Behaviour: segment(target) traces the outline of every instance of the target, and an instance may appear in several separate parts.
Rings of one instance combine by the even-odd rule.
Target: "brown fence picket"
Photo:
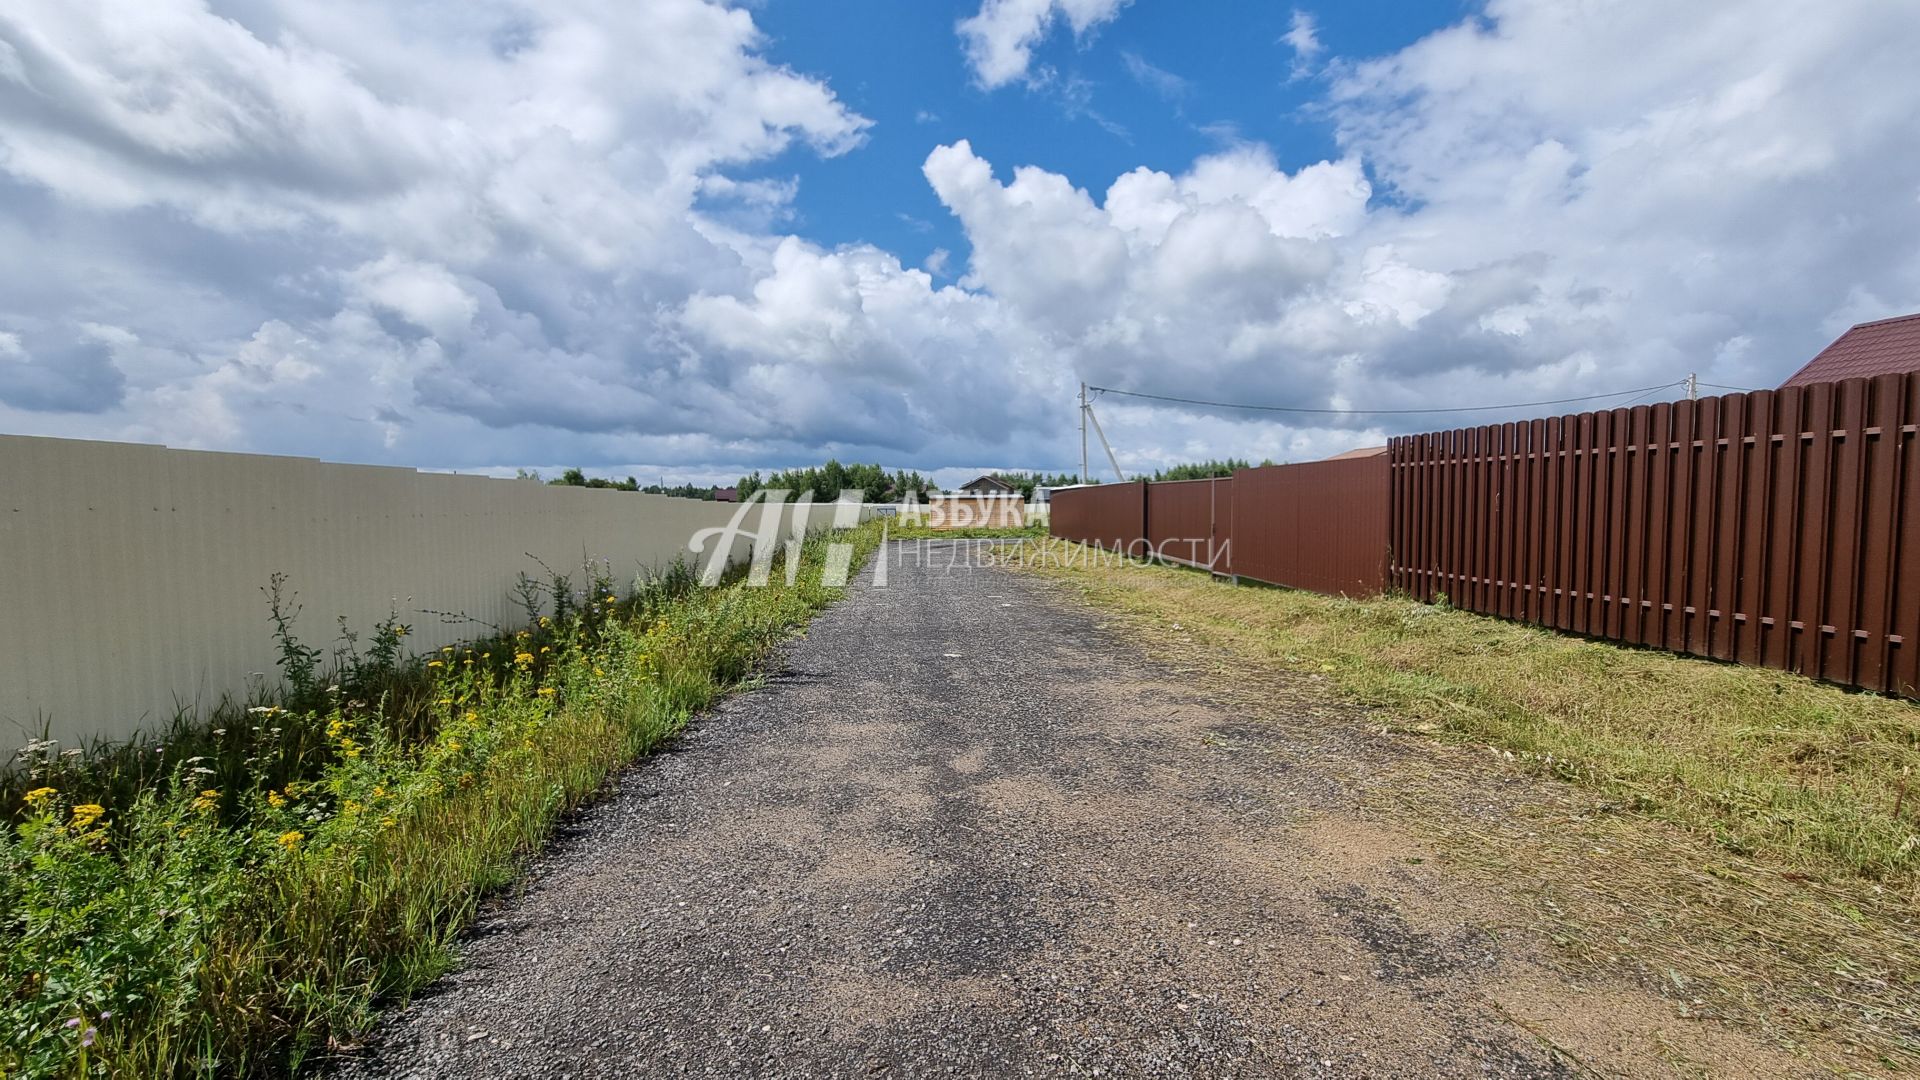
[[[1062,490],[1054,494],[1054,533],[1107,543],[1201,535],[1230,550],[1233,573],[1276,583],[1352,595],[1394,587],[1425,601],[1443,594],[1456,606],[1573,632],[1801,673],[1864,688],[1920,698],[1920,374],[1886,376],[1397,437],[1382,457],[1244,470],[1232,480]]]

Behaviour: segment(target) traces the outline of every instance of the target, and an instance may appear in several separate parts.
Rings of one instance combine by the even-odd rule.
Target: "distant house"
[[[1016,493],[1018,489],[1013,485],[991,475],[984,475],[958,488],[960,492],[977,495],[1003,495]]]
[[[739,501],[738,487],[713,487],[712,496],[713,501],[733,503]]]
[[[1389,449],[1384,446],[1358,448],[1324,459],[1328,461],[1339,461],[1374,457],[1386,454]]]
[[[1920,313],[1859,324],[1845,332],[1781,385],[1784,388],[1845,379],[1920,372]]]

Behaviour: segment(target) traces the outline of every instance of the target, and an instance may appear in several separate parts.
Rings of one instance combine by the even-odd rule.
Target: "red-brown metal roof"
[[[1357,448],[1322,460],[1329,461],[1341,461],[1386,455],[1389,451],[1387,446]]]
[[[1782,384],[1783,388],[1852,378],[1920,372],[1920,313],[1860,324],[1851,328]]]

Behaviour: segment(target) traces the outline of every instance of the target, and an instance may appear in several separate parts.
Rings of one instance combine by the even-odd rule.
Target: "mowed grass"
[[[1009,539],[1037,540],[1047,536],[1047,525],[1042,521],[1018,527],[995,527],[973,526],[957,528],[935,528],[913,519],[892,518],[887,520],[887,537],[896,540],[942,540]]]
[[[1850,877],[1920,892],[1920,706],[1772,671],[1587,640],[1500,619],[1390,597],[1355,601],[1284,589],[1228,584],[1185,569],[1061,557],[1029,561],[1079,590],[1094,604],[1182,628],[1248,662],[1323,675],[1359,702],[1380,706],[1383,722],[1442,738],[1483,743],[1514,756],[1516,763],[1605,793],[1636,809],[1706,836],[1726,850],[1820,877]]]

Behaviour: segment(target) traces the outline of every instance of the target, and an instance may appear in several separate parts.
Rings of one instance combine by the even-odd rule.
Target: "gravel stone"
[[[1352,880],[1299,838],[1302,819],[1351,813],[1353,760],[1390,753],[1331,702],[1280,724],[1252,718],[1207,688],[1210,680],[1166,666],[1034,577],[978,564],[975,544],[894,543],[881,588],[871,570],[779,656],[762,686],[731,698],[663,751],[623,771],[602,800],[569,820],[517,887],[486,905],[455,970],[330,1064],[339,1077],[1405,1076],[1550,1077],[1575,1075],[1563,1060],[1506,1019],[1478,991],[1501,976],[1500,945],[1471,926],[1428,919]]]

